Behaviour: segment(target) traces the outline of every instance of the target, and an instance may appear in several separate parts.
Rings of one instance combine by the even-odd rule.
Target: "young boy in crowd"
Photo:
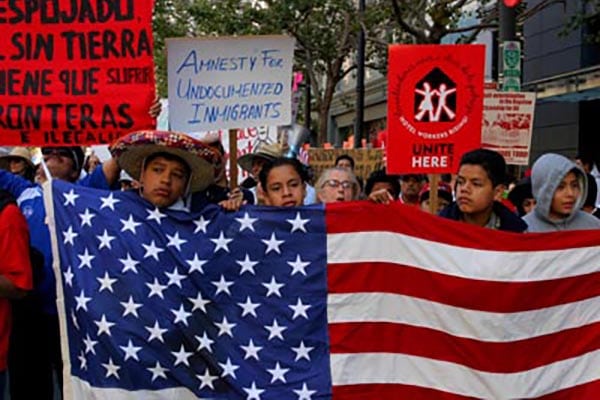
[[[533,164],[531,177],[532,183],[532,191],[537,203],[533,211],[527,214],[524,218],[529,227],[529,232],[543,232],[565,230],[600,229],[600,220],[581,210],[587,195],[587,177],[583,169],[568,158],[558,154],[549,153],[542,156]]]
[[[500,197],[503,190],[506,177],[506,164],[502,155],[494,151],[486,149],[477,149],[466,153],[462,156],[456,181],[456,201],[452,203],[441,211],[439,215],[446,218],[493,229],[517,232],[523,232],[527,229],[527,225],[524,221],[495,199]]]

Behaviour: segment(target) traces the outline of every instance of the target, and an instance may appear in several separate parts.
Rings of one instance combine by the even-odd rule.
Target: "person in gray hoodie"
[[[533,195],[537,202],[536,207],[523,218],[528,225],[528,232],[543,232],[567,230],[600,229],[600,220],[581,210],[587,194],[587,178],[585,172],[574,162],[559,154],[548,153],[537,159],[532,168],[531,178]]]

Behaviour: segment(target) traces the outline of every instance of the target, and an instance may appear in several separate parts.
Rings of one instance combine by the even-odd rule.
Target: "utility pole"
[[[364,105],[364,90],[365,62],[365,33],[362,25],[365,8],[365,0],[358,0],[359,6],[358,10],[361,23],[361,28],[358,35],[357,52],[356,63],[357,61],[356,80],[356,107],[354,129],[354,147],[357,148],[361,147],[363,135]]]

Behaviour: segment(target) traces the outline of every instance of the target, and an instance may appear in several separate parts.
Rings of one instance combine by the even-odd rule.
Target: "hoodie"
[[[600,229],[600,220],[589,214],[582,211],[581,208],[587,195],[587,178],[584,172],[576,163],[561,155],[549,153],[542,156],[534,163],[531,176],[532,186],[532,193],[537,203],[535,208],[523,218],[528,225],[530,232],[542,232],[566,230]],[[572,171],[575,173],[580,185],[581,191],[573,207],[574,212],[561,220],[550,219],[550,212],[553,198],[557,189],[567,174]]]

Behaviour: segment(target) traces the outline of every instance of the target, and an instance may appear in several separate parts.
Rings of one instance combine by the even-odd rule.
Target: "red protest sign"
[[[483,97],[484,67],[484,45],[393,45],[389,51],[388,86],[388,108],[387,125],[388,129],[387,166],[389,173],[439,173],[456,172],[460,157],[465,152],[480,146]]]
[[[0,144],[33,146],[58,145],[86,145],[112,142],[116,138],[133,130],[151,128],[156,124],[148,112],[155,95],[151,21],[153,0],[115,0],[102,2],[76,0],[71,2],[55,1],[50,2],[14,1],[0,8],[0,26],[4,43],[0,51]]]

